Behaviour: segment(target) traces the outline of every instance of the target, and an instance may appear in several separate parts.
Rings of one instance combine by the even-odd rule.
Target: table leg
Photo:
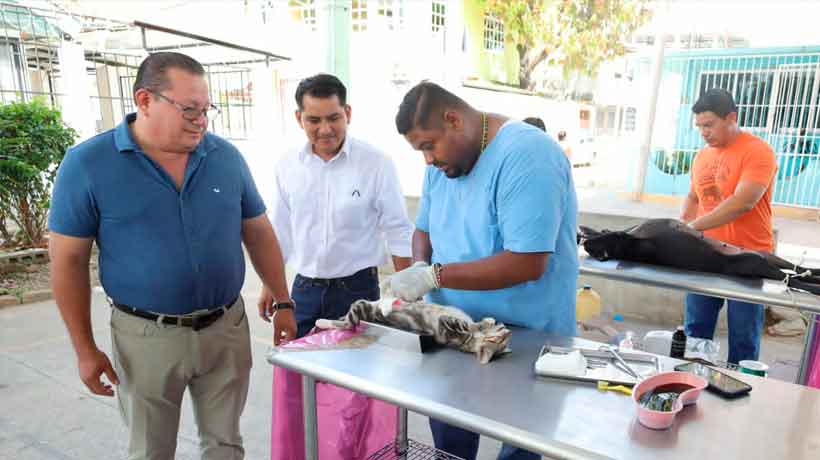
[[[398,407],[397,410],[398,415],[396,441],[396,454],[400,456],[406,454],[408,447],[408,413],[406,408],[402,407]]]
[[[817,314],[807,312],[809,322],[805,337],[804,346],[796,383],[803,385],[807,382],[811,365],[814,359],[814,353],[813,355],[815,338],[817,335]]]
[[[302,375],[303,412],[304,426],[305,460],[318,460],[318,441],[317,418],[316,385],[315,379],[306,375]]]

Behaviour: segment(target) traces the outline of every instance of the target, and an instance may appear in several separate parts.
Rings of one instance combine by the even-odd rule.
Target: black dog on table
[[[808,269],[791,263],[770,253],[747,250],[709,238],[679,221],[671,219],[652,219],[623,231],[597,231],[581,225],[578,240],[589,255],[601,261],[614,259],[666,266],[689,270],[751,278],[763,278],[781,281],[785,280],[788,286],[820,295],[820,269]]]

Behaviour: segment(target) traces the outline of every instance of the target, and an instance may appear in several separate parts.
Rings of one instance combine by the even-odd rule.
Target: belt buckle
[[[191,326],[194,331],[198,331],[206,328],[214,322],[217,316],[216,310],[206,313],[200,315],[196,315],[191,318]]]
[[[197,331],[201,330],[206,328],[214,322],[216,314],[211,313],[209,314],[205,314],[191,317],[191,326],[192,330]]]
[[[200,321],[200,318],[202,318],[207,315],[202,315],[198,316],[193,316],[191,319],[191,327],[193,331],[198,331],[208,326],[204,324],[205,323]]]
[[[197,331],[207,328],[224,315],[224,307],[219,308],[221,309],[217,309],[205,314],[194,316],[191,319],[191,326],[192,330]]]

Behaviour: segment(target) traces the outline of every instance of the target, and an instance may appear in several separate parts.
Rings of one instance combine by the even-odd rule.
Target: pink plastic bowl
[[[664,372],[645,379],[635,386],[633,390],[633,399],[636,403],[638,419],[640,423],[648,428],[660,430],[668,428],[673,424],[676,414],[682,410],[685,405],[695,404],[702,391],[709,384],[706,380],[696,375],[684,372]],[[667,412],[651,410],[641,406],[639,402],[641,395],[648,391],[664,385],[677,383],[689,385],[694,387],[682,393],[674,403],[672,411]]]

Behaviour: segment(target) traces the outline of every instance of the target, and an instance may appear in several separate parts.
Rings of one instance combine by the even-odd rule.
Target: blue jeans
[[[757,360],[759,355],[760,340],[764,322],[764,305],[688,293],[685,302],[685,333],[689,336],[709,339],[713,339],[718,315],[726,300],[728,304],[727,319],[728,319],[729,345],[728,362],[734,364],[742,360]]]
[[[378,272],[374,266],[359,271],[350,276],[346,277],[331,279],[308,278],[297,274],[293,284],[291,295],[296,304],[295,317],[297,324],[297,338],[304,336],[314,327],[316,319],[338,319],[347,314],[353,302],[360,299],[379,300]]]
[[[479,434],[454,426],[445,423],[431,418],[429,421],[435,445],[436,448],[448,453],[459,457],[465,460],[475,460],[477,455],[479,444]],[[496,460],[541,460],[540,454],[536,454],[504,443]]]

